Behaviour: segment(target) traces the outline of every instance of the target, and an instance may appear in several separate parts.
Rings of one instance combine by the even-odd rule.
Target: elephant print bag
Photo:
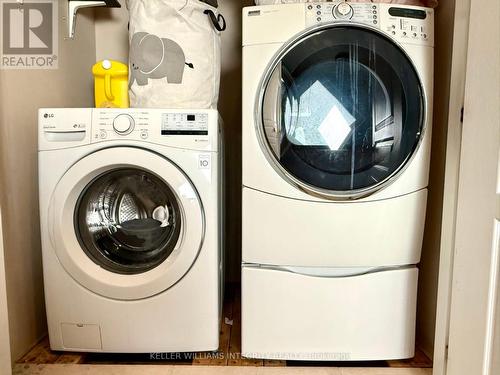
[[[219,89],[221,62],[220,31],[225,29],[225,21],[217,11],[215,0],[127,0],[127,6],[130,14],[129,29],[130,50],[129,55],[129,88],[131,107],[154,108],[217,108]]]

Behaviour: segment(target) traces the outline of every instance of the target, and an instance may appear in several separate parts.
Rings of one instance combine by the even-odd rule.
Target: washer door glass
[[[75,214],[75,227],[78,239],[84,251],[95,263],[112,272],[126,274],[133,274],[145,272],[161,264],[173,251],[179,239],[181,224],[181,214],[176,196],[167,183],[152,173],[133,168],[109,170],[96,178],[87,185],[78,199]]]
[[[356,197],[369,194],[383,186],[405,165],[417,148],[423,129],[424,107],[422,86],[412,63],[402,50],[384,36],[374,31],[356,27],[334,26],[310,33],[281,52],[265,77],[259,103],[261,107],[259,128],[266,148],[283,176],[308,191],[332,197]]]

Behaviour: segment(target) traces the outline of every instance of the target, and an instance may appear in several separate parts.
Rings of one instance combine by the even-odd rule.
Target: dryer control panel
[[[320,3],[307,3],[306,8],[306,22],[308,26],[318,23],[336,21],[342,20],[347,21],[353,21],[366,24],[378,25],[379,21],[379,8],[378,4],[353,3],[343,2],[322,2]]]
[[[394,4],[378,3],[364,3],[338,1],[334,2],[305,3],[306,22],[306,26],[309,27],[324,23],[345,22],[352,22],[367,25],[380,30],[401,43],[407,43],[433,46],[434,40],[433,30],[434,20],[434,13],[432,9],[428,8],[412,6],[399,6]]]

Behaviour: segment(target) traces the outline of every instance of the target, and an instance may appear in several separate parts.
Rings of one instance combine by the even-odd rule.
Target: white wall
[[[70,42],[64,38],[67,32],[66,22],[63,18],[66,12],[67,1],[59,1],[59,70],[0,70],[0,101],[2,108],[0,115],[0,144],[1,156],[0,175],[2,182],[2,190],[0,196],[3,213],[3,222],[5,246],[5,264],[11,350],[12,360],[18,359],[32,347],[46,332],[46,322],[44,306],[38,207],[37,158],[37,108],[49,106],[60,107],[91,106],[93,101],[91,66],[95,60],[95,40],[92,13],[79,17],[76,40]]]
[[[95,17],[96,61],[107,59],[120,61],[124,63],[128,62],[128,12],[125,6],[125,0],[119,0],[122,6],[121,8],[117,8],[95,9]]]

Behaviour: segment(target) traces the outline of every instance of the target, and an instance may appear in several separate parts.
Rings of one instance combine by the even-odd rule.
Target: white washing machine
[[[57,350],[104,352],[170,352],[214,350],[218,349],[222,285],[221,205],[222,177],[221,142],[218,113],[213,110],[113,109],[40,109],[39,114],[39,162],[40,208],[46,307],[51,349]]]
[[[433,73],[433,9],[385,4],[336,1],[250,7],[243,9],[243,76],[242,329],[242,349],[245,356],[260,358],[339,360],[369,360],[407,358],[414,355],[415,323],[418,273],[425,219],[431,140]]]

